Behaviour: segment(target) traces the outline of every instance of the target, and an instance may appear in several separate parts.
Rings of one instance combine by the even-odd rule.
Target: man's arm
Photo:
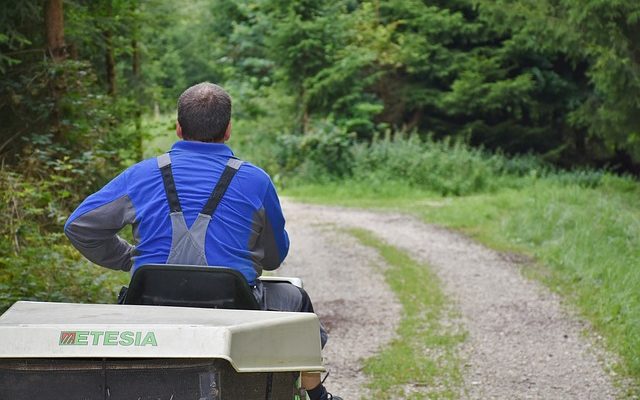
[[[263,205],[265,213],[265,222],[260,239],[262,243],[264,251],[264,255],[262,261],[262,267],[266,270],[276,270],[284,260],[288,253],[289,247],[289,240],[288,235],[285,229],[285,221],[277,194],[274,186],[271,182],[265,194]]]
[[[65,233],[75,248],[88,259],[97,264],[111,269],[128,271],[132,265],[132,257],[136,248],[116,235],[125,225],[135,223],[135,210],[127,192],[126,177],[127,171],[125,171],[100,190],[87,198],[82,203],[71,215],[65,225],[64,229]]]

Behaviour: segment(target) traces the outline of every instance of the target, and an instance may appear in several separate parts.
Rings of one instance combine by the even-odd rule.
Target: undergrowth
[[[588,169],[578,169],[571,171],[562,171],[532,155],[510,157],[497,153],[490,153],[482,149],[472,147],[460,141],[450,140],[437,141],[430,137],[422,138],[417,135],[406,137],[400,135],[375,139],[371,142],[356,142],[354,138],[338,131],[333,133],[330,141],[321,133],[313,132],[309,135],[283,140],[282,152],[279,158],[282,164],[280,171],[282,187],[289,188],[313,183],[322,185],[347,182],[363,185],[378,193],[389,192],[388,185],[394,190],[400,186],[407,187],[414,191],[425,192],[443,196],[463,196],[478,193],[494,192],[506,188],[522,188],[541,178],[556,182],[561,185],[571,184],[583,187],[598,187],[601,183],[607,172]]]
[[[56,301],[67,302],[114,302],[118,288],[129,279],[127,274],[120,274],[97,267],[82,259],[80,255],[70,244],[62,232],[64,222],[73,209],[89,194],[123,166],[123,157],[116,152],[103,150],[97,145],[91,150],[74,153],[63,147],[51,143],[48,137],[42,136],[38,146],[20,155],[20,168],[0,167],[0,213],[3,217],[0,226],[0,313],[18,300]]]

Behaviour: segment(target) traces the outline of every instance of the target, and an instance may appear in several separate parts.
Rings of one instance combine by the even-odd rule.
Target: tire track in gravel
[[[425,224],[412,217],[401,214],[302,204],[284,200],[283,206],[292,243],[290,255],[280,273],[299,276],[304,280],[317,312],[329,329],[331,338],[324,352],[326,363],[332,374],[327,384],[331,391],[347,399],[355,399],[367,394],[364,388],[366,378],[359,369],[361,360],[373,354],[393,337],[401,309],[379,271],[372,269],[370,265],[384,265],[378,256],[349,236],[336,231],[336,227],[355,227],[367,229],[388,243],[403,250],[421,262],[428,263],[443,282],[443,289],[456,305],[469,336],[461,355],[465,362],[465,399],[569,399],[592,400],[616,399],[619,394],[605,370],[615,358],[602,350],[589,335],[583,335],[587,326],[572,315],[561,305],[561,300],[539,284],[523,277],[517,264],[463,236],[438,227]]]

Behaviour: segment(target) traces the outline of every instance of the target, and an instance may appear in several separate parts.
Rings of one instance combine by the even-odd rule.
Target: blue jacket
[[[168,204],[156,158],[143,161],[127,169],[98,191],[87,198],[71,215],[65,225],[65,232],[74,246],[92,262],[108,268],[133,271],[141,265],[166,263],[171,247],[172,230]],[[243,273],[249,283],[253,284],[262,271],[277,269],[288,253],[289,239],[284,227],[285,223],[275,188],[268,175],[262,169],[245,162],[236,174],[208,226],[205,243],[206,258],[209,265],[231,267]],[[172,168],[179,199],[187,225],[191,227],[221,175],[229,158],[233,156],[231,149],[224,144],[189,141],[178,141],[171,149]],[[116,234],[127,224],[132,224],[136,246],[131,245]]]

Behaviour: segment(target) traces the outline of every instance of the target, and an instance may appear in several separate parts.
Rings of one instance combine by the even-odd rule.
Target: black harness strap
[[[201,214],[213,216],[219,204],[230,184],[233,178],[238,171],[243,162],[234,158],[230,158],[220,178],[207,202],[201,212]]]
[[[158,157],[158,165],[160,169],[162,176],[166,195],[170,208],[171,213],[178,212],[182,212],[171,168],[171,162],[169,154],[164,154]]]
[[[213,191],[204,207],[200,213],[206,215],[212,216],[214,213],[229,186],[233,178],[244,161],[233,158],[230,158],[223,172]],[[163,154],[156,159],[162,175],[166,196],[172,213],[182,211],[179,200],[171,168],[171,160],[169,154]]]

